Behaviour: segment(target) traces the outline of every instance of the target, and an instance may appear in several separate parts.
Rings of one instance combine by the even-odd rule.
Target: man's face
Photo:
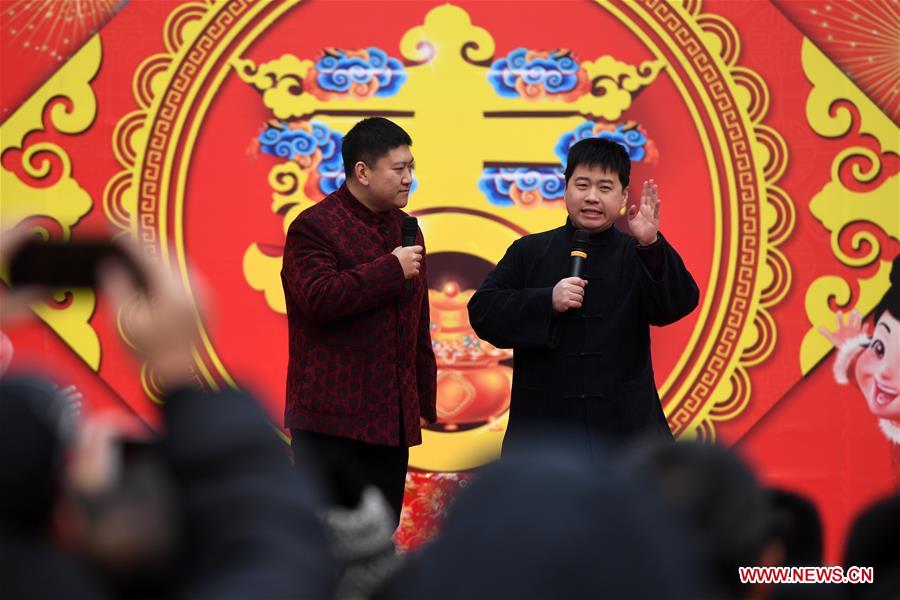
[[[413,178],[414,159],[408,145],[402,145],[392,149],[386,154],[377,159],[374,165],[367,165],[365,170],[366,180],[364,184],[367,191],[368,199],[371,208],[377,212],[381,212],[395,208],[402,208],[407,205],[409,193]]]
[[[866,400],[869,409],[875,417],[900,420],[900,398],[898,398],[898,386],[900,386],[900,322],[886,310],[876,323],[870,345],[861,354],[856,364],[855,370],[856,380]]]
[[[619,217],[621,209],[625,206],[627,199],[627,188],[623,189],[616,173],[605,170],[598,166],[579,165],[575,168],[566,187],[565,196],[566,207],[571,221],[576,228],[596,233],[611,226],[615,219]]]

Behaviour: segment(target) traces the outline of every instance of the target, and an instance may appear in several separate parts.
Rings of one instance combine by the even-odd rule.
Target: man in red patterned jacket
[[[419,230],[415,246],[401,247],[401,232],[414,169],[410,135],[387,119],[375,117],[358,122],[341,141],[346,183],[322,201],[298,215],[288,230],[281,274],[286,298],[289,333],[289,353],[285,421],[290,430],[297,465],[311,465],[320,475],[333,504],[355,500],[340,497],[349,479],[358,478],[381,489],[399,523],[408,461],[408,447],[421,443],[421,428],[436,420],[436,362],[432,351],[423,237]]]

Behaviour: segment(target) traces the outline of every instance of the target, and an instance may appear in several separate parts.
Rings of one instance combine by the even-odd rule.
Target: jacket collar
[[[334,192],[335,197],[353,214],[365,222],[375,225],[379,225],[391,220],[394,210],[388,210],[383,212],[377,213],[369,209],[352,194],[344,182],[339,189]]]

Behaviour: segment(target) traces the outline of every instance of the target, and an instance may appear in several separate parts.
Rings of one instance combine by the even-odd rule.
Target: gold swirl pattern
[[[695,20],[703,31],[707,46],[718,54],[729,68],[734,67],[740,54],[740,39],[737,31],[732,24],[722,17],[714,14],[702,14]]]
[[[881,157],[869,148],[858,146],[843,149],[837,154],[832,165],[832,181],[840,181],[842,171],[847,165],[855,182],[866,184],[875,181],[881,173],[882,167]]]
[[[789,263],[775,247],[789,237],[794,226],[795,214],[791,199],[777,184],[788,162],[788,151],[782,135],[762,122],[769,111],[770,97],[766,83],[753,71],[737,64],[740,57],[740,37],[730,22],[720,16],[703,13],[700,0],[686,0],[680,5],[659,0],[640,0],[637,4],[649,18],[665,30],[682,56],[682,67],[696,74],[709,95],[725,132],[725,141],[735,173],[738,223],[738,254],[728,259],[725,267],[733,278],[732,290],[724,290],[726,311],[714,344],[705,356],[692,359],[698,366],[690,378],[673,382],[681,388],[677,396],[666,404],[670,427],[675,435],[712,441],[716,438],[716,423],[732,419],[741,413],[749,403],[752,389],[748,369],[763,362],[770,355],[776,344],[777,330],[768,309],[782,300],[790,286],[792,275]],[[629,3],[614,3],[617,11],[632,7]]]
[[[172,60],[170,56],[162,54],[158,54],[148,58],[140,65],[135,74],[133,85],[133,94],[139,106],[143,111],[147,111],[150,107],[154,98],[157,94],[154,86],[159,87],[165,78]]]
[[[165,25],[163,39],[168,54],[172,55],[177,54],[188,39],[193,39],[196,35],[197,31],[196,27],[209,11],[212,3],[208,0],[204,2],[186,2],[174,10],[169,16]]]
[[[121,172],[111,178],[104,191],[103,209],[108,221],[118,229],[124,232],[129,230],[131,215],[134,211],[133,200],[133,194],[130,194],[131,188],[131,173]]]
[[[253,243],[245,252],[243,259],[242,267],[245,278],[251,289],[262,293],[269,308],[279,314],[286,314],[286,302],[283,290],[278,286],[271,284],[272,280],[280,277],[282,262],[282,256],[272,256],[265,253],[260,249],[259,244]]]
[[[787,151],[786,144],[781,136],[771,128],[758,123],[754,129],[757,141],[765,147],[768,160],[764,161],[763,171],[767,181],[778,181],[782,176],[787,166]]]
[[[304,210],[314,204],[303,191],[309,176],[309,171],[305,170],[297,163],[293,161],[289,161],[274,166],[269,174],[268,181],[273,193],[272,213],[283,215],[283,230],[285,234],[293,220]]]
[[[449,42],[459,49],[464,60],[472,64],[484,64],[493,58],[495,51],[495,44],[492,36],[488,31],[473,24],[467,12],[455,6],[445,5],[430,11],[426,17],[423,25],[412,28],[405,33],[400,42],[401,55],[407,60],[418,65],[434,61],[438,61],[434,66],[439,67],[442,62],[455,62],[456,58],[451,51],[436,52],[432,42],[437,39]]]
[[[846,265],[853,267],[865,267],[876,261],[881,253],[881,238],[878,234],[880,227],[870,222],[864,221],[857,221],[844,224],[839,230],[832,232],[831,241],[831,248],[835,256]]]
[[[715,424],[740,414],[749,400],[750,388],[745,361],[763,361],[776,342],[776,331],[766,310],[779,301],[790,287],[791,267],[781,254],[767,254],[794,229],[794,211],[789,195],[775,186],[788,159],[782,137],[762,123],[770,104],[764,82],[754,72],[739,66],[740,41],[731,25],[719,17],[702,15],[699,0],[687,0],[680,5],[654,0],[611,2],[603,6],[617,14],[635,14],[645,28],[664,40],[709,103],[710,128],[725,156],[719,166],[728,173],[720,201],[728,212],[730,253],[725,255],[721,305],[707,310],[711,328],[690,369],[680,365],[682,380],[672,383],[672,399],[665,405],[675,434],[715,440]],[[167,253],[160,217],[180,197],[171,156],[193,143],[188,119],[186,107],[196,101],[194,93],[224,59],[238,77],[261,91],[264,103],[278,119],[304,118],[323,108],[318,100],[298,87],[313,62],[288,56],[258,66],[240,56],[241,49],[226,57],[222,46],[235,40],[256,18],[253,31],[261,32],[295,3],[271,4],[230,0],[212,5],[201,19],[184,18],[181,37],[168,32],[178,56],[159,55],[146,61],[134,83],[135,95],[145,115],[136,161],[124,168],[134,173],[129,197],[121,183],[109,184],[111,213],[120,218],[129,207],[131,233],[145,242],[148,252]],[[430,251],[442,246],[441,223],[454,219],[471,223],[473,230],[492,232],[487,221],[469,215],[439,212],[448,197],[462,197],[475,187],[485,156],[524,162],[555,161],[550,143],[545,156],[536,155],[528,144],[509,148],[507,128],[521,126],[512,119],[486,119],[487,113],[521,110],[524,100],[496,97],[477,65],[494,57],[494,40],[486,30],[474,26],[465,10],[447,4],[430,11],[423,24],[406,32],[400,45],[410,75],[401,96],[366,99],[366,111],[375,115],[415,101],[414,135],[427,130],[431,135],[417,137],[417,155],[441,156],[442,138],[451,133],[491,131],[479,153],[460,154],[454,174],[424,161],[419,171],[422,180],[443,191],[443,198],[419,202],[428,211]],[[602,57],[593,62],[592,79],[608,87],[602,96],[589,95],[571,107],[582,116],[614,118],[629,107],[634,93],[672,67],[657,53],[657,59],[634,66]],[[302,166],[290,161],[269,171],[273,210],[287,224],[309,201],[303,192],[307,179]],[[280,283],[271,295],[278,258],[267,255],[259,245],[252,245],[244,255],[244,272],[250,286],[263,292],[269,306],[279,311]],[[208,387],[229,380],[208,339],[198,351],[198,364]],[[437,83],[436,74],[473,94],[472,102],[447,105],[446,90]],[[547,222],[547,212],[539,207],[523,213],[518,228],[534,231]],[[549,118],[529,121],[534,139],[556,139],[559,134]],[[467,468],[439,442],[435,451],[448,459],[434,469]],[[359,100],[337,99],[328,102],[328,111],[359,111]],[[478,431],[481,446],[495,445],[497,431]],[[508,232],[490,238],[500,247],[511,243]],[[707,53],[704,41],[715,38],[716,54]],[[484,260],[496,261],[495,250],[481,250]],[[334,117],[337,131],[347,122]],[[459,249],[449,239],[444,250]],[[122,151],[124,163],[132,156]],[[251,281],[250,272],[261,276]]]
[[[228,27],[244,14],[253,3],[242,1],[216,4],[204,1],[181,4],[168,16],[163,33],[163,40],[168,53],[153,55],[144,60],[134,75],[132,92],[140,109],[125,116],[115,129],[113,141],[114,152],[122,170],[111,178],[104,191],[103,206],[108,220],[124,234],[129,235],[142,242],[146,253],[168,255],[164,233],[157,230],[158,223],[156,211],[160,205],[159,195],[165,192],[161,185],[166,167],[162,163],[167,154],[167,140],[172,134],[180,105],[188,100],[186,83],[201,73],[200,64],[210,56],[211,43],[228,32]],[[226,379],[215,380],[201,361],[209,359],[209,354],[198,350],[192,372],[198,387],[216,388],[232,383]],[[142,386],[149,399],[158,402],[161,397],[161,383],[145,364],[141,373]],[[128,334],[119,327],[119,336],[128,343]],[[201,337],[208,342],[201,323]]]
[[[769,185],[767,189],[767,202],[771,210],[768,214],[772,215],[768,224],[769,239],[770,245],[777,246],[784,242],[793,230],[796,222],[796,211],[793,203],[784,190],[775,185]]]
[[[681,0],[684,9],[687,13],[693,17],[697,17],[701,12],[702,0]]]
[[[764,361],[772,352],[775,345],[777,332],[775,323],[768,311],[759,310],[754,319],[754,328],[748,331],[755,331],[756,335],[756,342],[745,348],[741,356],[741,365],[744,367],[750,367],[758,365]]]
[[[704,420],[697,424],[694,429],[684,434],[685,438],[704,443],[714,443],[716,440],[716,433],[711,420]]]
[[[740,414],[748,404],[751,394],[751,382],[746,369],[742,366],[737,366],[729,380],[729,385],[725,386],[726,396],[724,400],[717,401],[710,410],[710,417],[714,420],[726,420],[732,418],[736,414]],[[704,427],[705,435],[711,436],[710,441],[714,441],[715,429],[707,422]]]
[[[596,60],[583,62],[582,66],[587,72],[592,84],[592,94],[574,102],[575,107],[584,115],[595,119],[600,118],[610,121],[616,121],[631,106],[634,93],[653,82],[667,64],[662,60],[646,61],[636,67],[619,61],[610,56],[604,56]]]
[[[897,251],[897,243],[900,237],[900,174],[886,171],[883,156],[899,154],[900,138],[896,134],[896,126],[851,80],[809,41],[805,39],[801,54],[803,69],[812,86],[806,105],[807,120],[813,131],[824,138],[840,138],[853,133],[861,138],[877,140],[878,151],[858,145],[838,151],[831,164],[830,178],[809,203],[810,212],[829,234],[832,254],[840,265],[861,271],[850,279],[836,275],[825,275],[814,280],[806,291],[805,307],[810,326],[802,341],[799,356],[801,370],[805,375],[820,362],[832,348],[830,342],[817,331],[820,326],[832,327],[834,306],[846,310],[854,309],[865,315],[872,310],[889,285],[890,263]],[[847,176],[852,178],[853,190],[848,187]]]
[[[235,59],[232,64],[236,72],[242,80],[251,85],[263,93],[263,103],[279,119],[301,118],[313,112],[319,101],[313,96],[303,93],[302,83],[314,65],[313,61],[299,59],[292,55],[285,55],[280,58],[257,66],[249,59]]]
[[[140,377],[141,387],[148,399],[155,403],[160,405],[164,403],[164,399],[168,388],[167,382],[163,380],[150,364],[143,363],[140,372]],[[206,388],[206,381],[198,375],[196,369],[194,369],[189,387],[199,390]]]
[[[760,301],[762,306],[769,308],[778,304],[783,300],[789,290],[790,274],[790,266],[787,259],[781,251],[771,246],[767,252],[766,265],[770,272],[769,278],[770,282],[768,286],[764,287],[760,297]]]
[[[738,66],[731,67],[732,76],[741,91],[747,95],[745,109],[750,119],[754,122],[760,122],[763,117],[768,113],[770,103],[770,99],[768,89],[765,83],[760,76],[751,70]]]
[[[140,371],[140,376],[141,386],[146,396],[153,402],[159,405],[163,404],[164,390],[163,384],[152,368],[146,363],[142,363]]]
[[[139,137],[142,132],[144,125],[145,114],[140,111],[135,111],[125,116],[117,125],[113,135],[113,147],[114,155],[120,165],[133,165],[137,157],[137,149],[140,145],[141,140]]]
[[[74,135],[86,131],[96,119],[97,111],[96,97],[90,83],[100,69],[102,51],[100,38],[95,36],[33,94],[0,128],[0,153],[21,150],[19,172],[0,169],[3,199],[0,203],[0,221],[5,229],[26,222],[45,237],[49,237],[49,223],[58,228],[63,239],[69,239],[74,228],[91,209],[93,201],[88,193],[73,176],[72,161],[66,149],[56,143],[44,142],[28,144],[29,133],[45,131],[43,117],[49,111],[49,124],[59,132]],[[90,323],[96,305],[94,293],[89,290],[56,290],[51,301],[34,303],[32,309],[92,370],[99,370],[101,355],[99,337]],[[19,175],[42,182],[40,186],[27,185]]]
[[[139,310],[140,297],[135,294],[124,301],[119,308],[116,315],[116,325],[119,336],[128,347],[136,350],[136,346],[132,339],[132,334],[126,324],[134,322],[135,311]]]

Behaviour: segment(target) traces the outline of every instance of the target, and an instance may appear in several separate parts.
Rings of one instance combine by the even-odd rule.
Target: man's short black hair
[[[391,121],[381,117],[370,117],[360,121],[343,137],[341,150],[345,173],[348,179],[353,177],[354,167],[357,162],[361,161],[370,166],[391,150],[402,145],[412,146],[412,141],[408,133],[399,126]]]
[[[629,186],[631,161],[625,148],[617,142],[604,138],[588,138],[578,142],[571,147],[568,154],[565,175],[565,181],[567,185],[575,169],[580,165],[585,165],[589,167],[600,167],[604,170],[617,174],[623,189]]]

